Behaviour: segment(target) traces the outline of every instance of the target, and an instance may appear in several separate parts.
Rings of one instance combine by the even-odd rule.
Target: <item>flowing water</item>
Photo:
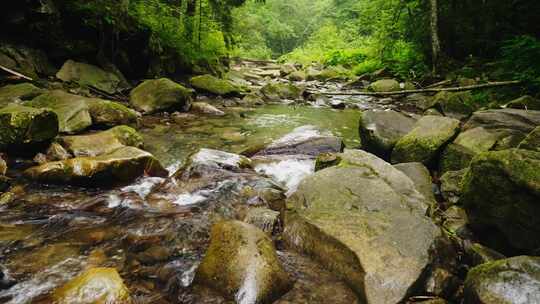
[[[0,280],[0,303],[42,303],[49,292],[86,268],[96,266],[108,266],[117,268],[137,303],[224,303],[223,299],[210,291],[190,285],[208,240],[208,222],[217,214],[222,217],[230,216],[238,206],[207,202],[213,191],[228,191],[226,181],[215,188],[179,195],[174,203],[186,208],[176,212],[159,212],[149,206],[146,198],[152,187],[163,182],[162,178],[142,177],[133,183],[108,189],[92,189],[63,186],[49,186],[21,183],[13,189],[14,201],[0,206],[0,264],[3,276]],[[202,147],[237,153],[266,145],[295,130],[308,135],[312,132],[327,132],[342,138],[348,147],[358,147],[358,122],[360,113],[358,109],[337,110],[305,106],[267,105],[252,109],[230,109],[224,117],[196,117],[188,115],[145,117],[140,131],[145,141],[145,149],[152,153],[173,173],[184,163],[188,156]],[[339,294],[341,298],[334,303],[355,303],[354,294],[343,284],[311,261],[289,252],[279,251],[279,257],[297,282],[292,291],[277,303],[323,303],[328,294]],[[313,172],[313,159],[282,159],[275,162],[258,164],[255,169],[288,189],[294,189],[301,178]]]

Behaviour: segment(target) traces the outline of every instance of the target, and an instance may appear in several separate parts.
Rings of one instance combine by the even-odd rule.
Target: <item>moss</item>
[[[30,83],[20,83],[22,84],[7,85],[0,88],[0,107],[5,106],[9,103],[13,102],[17,102],[19,100],[28,100],[33,98],[39,95],[45,91],[37,87]]]
[[[439,164],[439,172],[444,173],[450,171],[457,171],[462,169],[468,167],[471,161],[475,154],[474,152],[460,145],[452,143],[447,146],[443,152]]]
[[[58,119],[55,113],[45,109],[37,109],[15,104],[11,104],[0,110],[0,147],[4,148],[10,145],[19,145],[44,142],[53,138],[58,134]]]
[[[384,92],[399,91],[401,90],[399,82],[393,79],[382,79],[384,80],[379,80],[373,83],[369,86],[369,89],[376,92]]]
[[[89,99],[87,103],[89,107],[89,112],[91,117],[94,124],[112,126],[120,124],[135,124],[137,121],[137,116],[134,111],[119,103],[100,99]]]
[[[166,78],[160,78],[162,79],[150,80],[145,81],[130,92],[130,104],[136,109],[142,112],[149,114],[162,110],[176,109],[186,111],[188,110],[193,98],[193,91],[184,87],[181,85]]]
[[[199,89],[205,92],[208,92],[213,94],[225,96],[236,95],[240,93],[240,89],[227,80],[221,79],[208,74],[204,75],[196,76],[190,79],[190,83],[194,88]]]

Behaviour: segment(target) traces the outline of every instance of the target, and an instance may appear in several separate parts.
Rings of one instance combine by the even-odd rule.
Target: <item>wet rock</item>
[[[424,116],[415,124],[413,130],[399,140],[396,144],[392,153],[391,158],[393,163],[412,162],[421,162],[427,165],[433,162],[437,157],[441,149],[446,143],[452,139],[459,129],[459,121],[454,119],[444,117],[432,116]]]
[[[441,186],[441,193],[444,199],[451,204],[455,204],[458,202],[462,192],[462,181],[467,171],[467,168],[457,171],[448,171],[443,174],[440,178]]]
[[[212,93],[212,94],[224,96],[239,95],[241,92],[240,88],[237,87],[227,80],[221,79],[208,74],[206,75],[196,76],[190,79],[190,83],[194,88],[204,92]]]
[[[467,261],[470,265],[474,266],[499,260],[507,258],[504,255],[492,249],[478,243],[466,243],[464,247],[466,255],[468,261]]]
[[[436,94],[433,98],[433,105],[437,106],[441,109],[445,116],[457,119],[463,119],[469,116],[473,113],[474,109],[471,105],[474,103],[472,95],[470,91],[460,92],[448,92],[444,91]]]
[[[193,165],[203,165],[207,167],[219,168],[229,170],[239,170],[251,167],[251,160],[244,156],[226,152],[217,150],[207,149],[200,149],[199,151],[190,157],[190,163]]]
[[[291,74],[295,72],[297,72],[297,70],[294,64],[284,64],[280,66],[280,74],[283,78],[284,77]]]
[[[289,246],[314,257],[325,266],[347,282],[349,286],[359,294],[364,296],[367,303],[397,303],[406,299],[413,286],[418,283],[426,266],[433,262],[436,241],[441,235],[440,229],[428,218],[424,215],[429,202],[415,188],[412,181],[404,174],[381,159],[361,150],[346,150],[340,155],[342,159],[340,165],[319,171],[302,181],[297,191],[288,199],[288,206],[295,211],[287,213],[284,222],[284,239]]]
[[[89,108],[86,102],[86,98],[81,96],[66,93],[60,90],[56,90],[41,95],[29,102],[25,103],[25,105],[37,108],[48,108],[55,112],[58,117],[59,123],[59,131],[63,133],[75,133],[83,130],[92,125],[92,119],[89,112]]]
[[[97,268],[90,268],[61,287],[55,290],[52,295],[52,299],[54,303],[63,304],[79,304],[102,303],[127,304],[132,303],[130,297],[128,288],[124,284],[122,279],[115,268]]]
[[[224,116],[225,114],[224,112],[209,104],[204,102],[193,102],[191,106],[191,111],[197,113],[210,115],[217,116]]]
[[[245,95],[242,101],[244,103],[251,106],[254,105],[261,105],[265,104],[263,97],[259,96],[260,95],[254,93],[250,93],[250,94]]]
[[[519,304],[540,303],[540,257],[518,256],[512,258],[501,260],[480,265],[470,270],[465,281],[465,304],[481,303],[500,304]]]
[[[394,79],[382,79],[384,80],[379,80],[374,82],[370,84],[369,89],[375,92],[387,92],[400,91],[401,89],[399,82]]]
[[[54,161],[64,160],[68,159],[72,157],[72,155],[66,151],[64,147],[63,147],[59,144],[55,142],[53,142],[49,147],[46,152],[45,157],[45,162]],[[37,162],[40,163],[41,165],[41,162]]]
[[[275,141],[262,150],[256,153],[255,156],[274,155],[309,155],[315,157],[320,154],[323,153],[341,152],[343,148],[343,143],[340,138],[333,136],[324,134],[312,126],[307,126],[297,127],[294,131]]]
[[[291,81],[298,81],[298,82],[302,81],[306,81],[307,77],[308,77],[306,73],[303,71],[297,71],[290,73],[287,78]]]
[[[103,91],[110,94],[113,94],[117,92],[121,89],[121,79],[115,74],[105,71],[98,67],[89,64],[77,62],[68,59],[56,75],[57,78],[65,82],[74,82],[82,86],[89,86]]]
[[[338,165],[341,160],[341,159],[337,153],[322,153],[317,156],[315,166],[315,172],[318,171],[322,170],[326,168]]]
[[[504,106],[507,108],[517,109],[534,110],[540,110],[540,100],[527,95],[518,98],[511,101]]]
[[[104,154],[110,153],[122,147],[129,146],[140,148],[143,144],[143,137],[137,133],[137,131],[127,126],[118,126],[108,130],[94,133],[87,135],[65,136],[59,138],[58,141],[67,151],[76,157],[89,156],[98,156]]]
[[[518,148],[521,149],[533,150],[534,151],[540,152],[540,126],[538,126],[526,136],[526,138],[519,144]]]
[[[45,164],[27,169],[24,173],[29,178],[43,182],[77,184],[96,184],[107,185],[111,183],[120,183],[129,182],[146,173],[151,176],[167,177],[168,173],[154,157],[149,153],[134,147],[123,147],[109,153],[94,157],[79,157],[61,161],[45,163]]]
[[[88,105],[89,111],[92,121],[94,125],[107,126],[112,127],[118,125],[136,125],[137,121],[137,113],[133,110],[119,103],[96,98],[90,98],[85,100],[87,105]]]
[[[261,88],[261,92],[266,100],[270,102],[279,102],[283,100],[295,100],[301,98],[304,91],[304,88],[295,85],[291,83],[269,83]]]
[[[17,281],[13,278],[11,276],[6,268],[1,265],[0,266],[0,291],[6,289],[8,289],[17,283]]]
[[[210,244],[204,258],[196,271],[195,282],[216,289],[228,298],[238,303],[252,304],[261,303],[270,303],[277,299],[291,288],[291,281],[279,261],[272,242],[268,236],[256,227],[249,224],[237,221],[227,221],[215,224],[212,229]]]
[[[165,110],[176,110],[187,111],[189,108],[193,98],[193,91],[182,86],[166,78],[160,78],[162,79],[146,80],[130,92],[130,103],[135,109],[144,113],[149,114]]]
[[[395,111],[389,110],[384,111],[378,110],[370,110],[362,112],[360,121],[359,132],[363,149],[384,158],[388,157],[396,142],[412,130],[416,120],[410,117]]]
[[[274,229],[276,229],[279,221],[280,212],[265,208],[250,208],[247,213],[244,219],[244,222],[255,226],[266,233],[271,234],[273,233]]]
[[[37,87],[30,83],[23,83],[19,84],[7,85],[0,88],[0,107],[3,107],[10,103],[17,103],[24,100],[29,100],[36,97],[44,92],[44,90]]]
[[[436,201],[433,189],[432,179],[429,170],[421,163],[414,162],[412,163],[402,163],[394,165],[394,167],[402,172],[406,175],[412,180],[415,185],[417,190],[427,199],[431,202],[435,203]]]
[[[481,236],[488,236],[496,239],[498,243],[493,247],[499,250],[504,249],[506,243],[519,250],[533,250],[540,247],[540,240],[537,236],[540,232],[540,219],[535,215],[540,214],[540,207],[538,203],[540,199],[540,152],[516,149],[509,150],[485,152],[475,157],[471,163],[470,168],[463,180],[463,193],[459,202],[467,211],[473,228],[482,229]]]
[[[54,112],[44,109],[37,109],[15,104],[10,104],[0,110],[0,149],[4,149],[13,145],[22,145],[42,143],[50,140],[56,136],[58,132],[58,117]]]
[[[345,109],[346,107],[346,103],[342,100],[331,99],[329,102],[330,107],[334,109]]]
[[[305,72],[306,74],[306,79],[309,81],[317,80],[321,73],[321,71],[320,70],[315,68],[311,66],[307,68]]]

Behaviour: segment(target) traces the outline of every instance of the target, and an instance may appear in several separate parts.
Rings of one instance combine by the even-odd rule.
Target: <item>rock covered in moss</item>
[[[304,81],[307,79],[307,75],[306,72],[302,71],[296,71],[291,73],[286,77],[291,81]]]
[[[130,96],[130,103],[135,109],[144,113],[149,114],[165,110],[176,110],[187,111],[191,104],[193,97],[193,90],[188,89],[181,85],[166,78],[160,78],[162,79],[147,80],[142,83],[132,90]]]
[[[406,299],[409,291],[421,278],[426,266],[431,264],[435,256],[435,242],[441,235],[441,231],[425,214],[429,202],[416,189],[413,183],[405,174],[373,155],[360,150],[346,150],[340,155],[341,161],[339,165],[321,170],[303,180],[297,190],[287,201],[287,205],[293,211],[287,213],[284,219],[284,239],[288,245],[313,257],[343,280],[360,295],[364,295],[366,303],[398,303]]]
[[[30,83],[22,83],[18,84],[8,85],[0,87],[0,107],[5,106],[10,103],[16,103],[25,100],[29,100],[36,97],[44,92],[44,90],[37,87]]]
[[[444,199],[448,202],[452,204],[456,204],[458,202],[462,192],[462,180],[468,169],[467,168],[456,171],[448,171],[443,174],[440,178],[441,186],[441,193]]]
[[[370,84],[369,89],[375,92],[387,92],[400,91],[401,89],[400,84],[397,80],[393,79],[383,79],[374,82]]]
[[[385,111],[377,110],[370,110],[362,112],[359,127],[359,132],[363,149],[384,158],[388,157],[397,141],[411,131],[416,121],[415,119],[395,111],[389,110]]]
[[[127,107],[120,103],[96,98],[87,98],[86,101],[93,124],[96,125],[107,126],[111,127],[117,125],[135,125],[137,122],[137,113],[133,110]]]
[[[190,79],[190,83],[195,89],[210,93],[217,95],[226,96],[237,95],[241,93],[240,88],[232,84],[230,81],[218,78],[211,75],[207,74],[205,75],[195,76]]]
[[[52,111],[45,109],[37,109],[16,104],[10,104],[0,110],[0,149],[4,149],[12,145],[20,145],[41,143],[52,139],[58,134],[59,128],[58,116]]]
[[[536,236],[540,235],[540,218],[536,215],[540,214],[540,156],[540,152],[516,149],[485,152],[476,156],[473,160],[468,171],[463,180],[463,191],[460,201],[467,211],[472,225],[488,233],[491,238],[495,237],[499,240],[497,246],[503,247],[507,244],[514,248],[521,250],[532,250],[540,247],[540,239]]]
[[[137,131],[127,126],[118,126],[108,130],[94,133],[87,135],[65,136],[59,138],[58,140],[61,144],[68,152],[77,157],[86,156],[96,156],[108,153],[125,146],[131,146],[139,148],[143,145],[143,137],[137,133]]]
[[[222,293],[225,297],[238,303],[252,304],[263,303],[271,303],[290,289],[292,285],[288,275],[284,270],[278,259],[272,240],[262,231],[252,225],[237,221],[226,221],[216,223],[212,228],[209,246],[203,259],[196,272],[195,282],[212,288]]]
[[[96,304],[101,303],[128,304],[132,303],[130,297],[129,291],[115,268],[109,268],[99,267],[97,268],[90,268],[54,291],[52,295],[52,299],[54,303],[63,304]]]
[[[477,266],[482,264],[504,259],[506,258],[504,255],[490,248],[478,243],[465,243],[464,247],[467,260],[467,263],[473,266]]]
[[[451,92],[443,91],[436,94],[433,98],[433,106],[437,106],[441,109],[445,116],[458,119],[462,119],[467,117],[471,115],[474,111],[472,94],[468,91],[462,92]]]
[[[304,88],[291,83],[269,83],[261,88],[261,92],[266,100],[270,102],[279,102],[285,100],[295,100],[301,98],[302,95],[305,89]]]
[[[297,71],[296,65],[289,63],[286,64],[282,64],[280,67],[280,74],[283,78],[284,77],[293,73]]]
[[[47,56],[43,51],[22,45],[15,45],[4,42],[0,46],[0,64],[12,70],[20,72],[24,75],[35,79],[39,78],[40,75],[47,76],[53,75],[56,71],[55,69],[48,60]]]
[[[538,126],[526,136],[526,138],[519,144],[518,148],[523,149],[531,150],[535,151],[540,152],[540,126]]]
[[[143,174],[154,176],[166,177],[168,173],[154,157],[149,153],[134,147],[125,146],[108,153],[93,157],[78,157],[60,161],[45,163],[45,164],[27,169],[24,173],[27,177],[41,182],[54,183],[81,184],[93,184],[106,185],[123,183],[132,181]]]
[[[464,304],[486,303],[493,304],[521,304],[540,303],[540,257],[524,256],[519,256],[487,263],[477,266],[470,270],[465,281],[464,298]]]
[[[519,109],[532,110],[540,110],[540,100],[527,95],[520,97],[509,102],[504,106],[507,108]]]
[[[315,171],[319,171],[332,166],[338,165],[341,160],[341,159],[337,153],[332,153],[326,152],[328,153],[322,153],[317,156],[315,166]]]
[[[118,92],[121,87],[121,79],[115,74],[105,71],[99,67],[84,63],[67,60],[56,75],[57,78],[67,82],[75,82],[82,86],[88,86],[96,88],[110,94]]]
[[[418,120],[411,131],[397,142],[392,152],[391,159],[393,163],[410,162],[421,162],[427,165],[434,161],[438,155],[442,147],[449,141],[450,141],[459,130],[460,123],[457,119],[435,116],[425,116]]]

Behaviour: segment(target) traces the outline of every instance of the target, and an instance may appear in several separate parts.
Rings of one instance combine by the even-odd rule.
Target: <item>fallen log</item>
[[[516,85],[521,83],[521,81],[503,81],[499,82],[490,82],[482,84],[466,86],[459,87],[441,88],[429,88],[421,89],[407,90],[388,92],[318,92],[325,95],[348,95],[352,96],[356,95],[375,96],[382,96],[403,95],[417,93],[429,93],[447,91],[451,92],[462,91],[466,91],[485,88],[505,86]],[[308,93],[314,93],[313,91]]]
[[[33,79],[20,73],[10,69],[4,66],[0,65],[0,69],[1,69],[11,74],[20,78],[27,79],[25,80],[33,81]]]

